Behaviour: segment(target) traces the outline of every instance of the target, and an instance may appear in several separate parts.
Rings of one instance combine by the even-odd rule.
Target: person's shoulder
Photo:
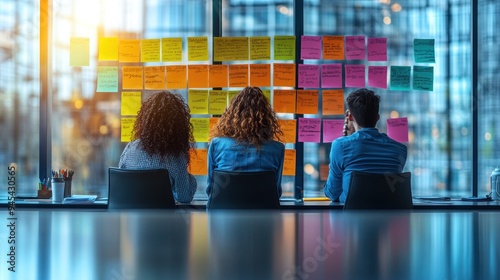
[[[270,140],[268,145],[275,146],[275,147],[284,149],[285,148],[285,144],[281,142],[274,140]]]

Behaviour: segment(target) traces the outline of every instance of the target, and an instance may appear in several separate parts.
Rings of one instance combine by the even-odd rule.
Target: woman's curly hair
[[[190,112],[189,108],[180,95],[167,91],[153,93],[142,105],[134,125],[132,133],[135,139],[140,139],[143,149],[150,155],[159,155],[163,157],[167,156],[186,157],[189,163],[189,149],[193,147],[194,140],[193,135],[193,128],[190,122]]]
[[[237,94],[232,100],[229,106],[225,110],[217,124],[211,132],[210,138],[219,137],[228,137],[236,139],[239,143],[250,144],[259,147],[266,141],[275,139],[281,141],[283,133],[279,126],[277,118],[275,113],[271,107],[269,102],[259,87],[246,87]]]

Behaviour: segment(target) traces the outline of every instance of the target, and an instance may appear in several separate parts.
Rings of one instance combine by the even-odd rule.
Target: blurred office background
[[[472,0],[433,0],[421,1],[399,0],[304,0],[302,9],[295,9],[297,3],[291,0],[222,0],[222,36],[261,36],[294,35],[294,16],[303,14],[304,35],[363,35],[367,37],[388,37],[388,65],[413,66],[413,38],[435,39],[434,91],[399,91],[374,89],[381,97],[381,119],[377,128],[385,132],[385,119],[392,117],[408,117],[409,127],[408,159],[405,169],[412,172],[413,195],[470,195],[472,186],[473,144],[477,143],[478,159],[478,193],[484,195],[490,192],[489,176],[494,168],[500,165],[500,123],[496,121],[500,107],[500,83],[496,74],[500,72],[500,37],[496,29],[500,24],[500,3],[493,0],[478,0],[478,29],[471,30]],[[116,166],[125,144],[120,142],[120,93],[96,93],[96,68],[107,63],[97,62],[97,43],[99,37],[116,37],[123,39],[182,37],[185,50],[187,37],[208,36],[211,51],[213,2],[203,0],[121,0],[90,0],[84,1],[52,0],[50,19],[50,33],[51,58],[50,91],[52,98],[51,123],[52,169],[69,168],[75,170],[74,193],[89,193],[107,196],[107,167]],[[17,167],[17,191],[19,195],[35,195],[39,178],[40,89],[39,36],[41,11],[39,1],[21,0],[1,0],[0,6],[0,165],[6,174],[6,167],[13,162]],[[304,143],[304,167],[296,172],[304,172],[304,196],[322,195],[330,144]],[[69,37],[90,37],[90,67],[69,67]],[[472,75],[473,56],[471,38],[474,31],[478,33],[477,56],[478,69],[477,106],[479,113],[477,124],[472,121],[473,86]],[[284,179],[286,196],[293,196],[293,177]],[[206,184],[204,176],[198,176],[199,187],[198,196],[203,196]],[[0,184],[0,196],[7,196],[7,180]],[[472,129],[478,127],[478,141],[473,141]],[[345,96],[352,89],[344,88]],[[186,96],[187,91],[176,91]],[[202,149],[207,144],[197,143]],[[188,64],[185,53],[184,64]]]

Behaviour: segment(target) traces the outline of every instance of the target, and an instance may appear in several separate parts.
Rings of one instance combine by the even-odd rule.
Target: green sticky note
[[[410,91],[410,86],[411,68],[410,66],[391,66],[390,69],[390,90]]]
[[[433,67],[423,66],[414,66],[413,69],[413,90],[433,91]]]
[[[118,92],[118,67],[112,66],[100,66],[98,68],[97,91],[98,92]]]
[[[275,36],[274,39],[274,60],[295,60],[296,49],[295,48],[296,39],[295,36]]]
[[[435,61],[435,49],[434,44],[435,40],[433,39],[414,39],[414,58],[416,63],[434,63]]]

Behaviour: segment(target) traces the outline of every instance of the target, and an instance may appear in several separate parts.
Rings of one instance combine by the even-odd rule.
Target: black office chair
[[[214,170],[212,176],[212,186],[211,193],[208,199],[207,206],[207,210],[222,209],[280,209],[280,205],[276,180],[276,175],[274,171],[244,172],[237,172]]]
[[[108,209],[172,209],[176,208],[169,177],[169,172],[165,169],[151,169],[141,170],[123,169],[111,167],[107,170],[109,176]]]
[[[349,189],[344,207],[345,210],[378,209],[413,209],[411,189],[411,172],[399,173],[392,173],[378,174],[358,172],[352,172]]]

